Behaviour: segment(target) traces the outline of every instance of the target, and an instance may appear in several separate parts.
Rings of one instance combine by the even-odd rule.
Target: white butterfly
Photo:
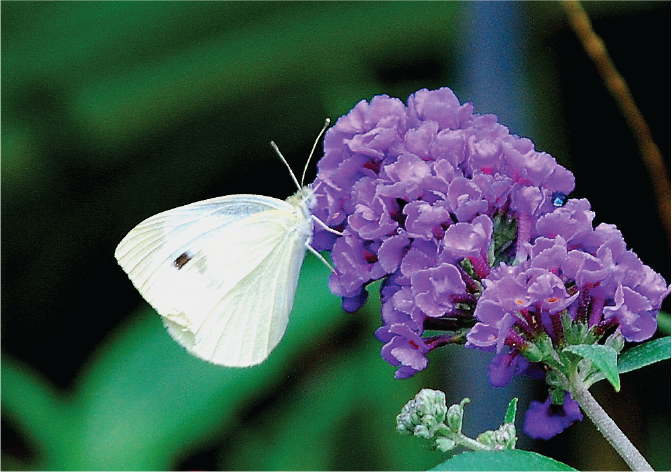
[[[131,230],[116,248],[115,257],[140,293],[160,314],[170,335],[190,353],[202,359],[221,365],[236,367],[252,366],[264,361],[282,338],[287,326],[306,249],[310,249],[326,262],[310,245],[313,229],[313,218],[309,210],[314,199],[311,187],[302,187],[291,174],[300,191],[285,201],[258,195],[232,195],[205,200],[160,213],[147,219]],[[272,144],[285,164],[289,167],[276,146]]]

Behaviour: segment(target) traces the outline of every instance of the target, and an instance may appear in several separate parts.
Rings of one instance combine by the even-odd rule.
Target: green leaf
[[[671,337],[668,337],[656,339],[636,346],[622,353],[618,360],[618,372],[623,373],[638,369],[662,360],[666,360],[671,358]]]
[[[617,361],[617,352],[612,348],[604,345],[596,344],[581,344],[568,346],[563,350],[571,352],[583,358],[590,360],[596,368],[600,370],[614,387],[617,392],[620,391],[620,379],[618,374]]]
[[[3,470],[13,470],[9,468],[14,466],[18,470],[61,470],[68,462],[68,458],[76,452],[73,439],[76,435],[75,408],[67,398],[59,393],[50,383],[31,367],[22,363],[11,356],[3,353],[1,366],[2,374],[2,421],[12,425],[20,431],[28,444],[40,451],[40,455],[28,454],[28,458],[23,455],[8,467],[3,462],[8,459],[7,464],[11,463],[11,454],[2,454]]]
[[[468,452],[457,455],[430,470],[435,471],[489,471],[493,470],[504,471],[512,470],[521,471],[574,471],[575,469],[567,465],[545,456],[533,452],[520,450],[504,450],[502,451],[488,451]]]
[[[515,398],[512,398],[507,408],[507,410],[505,416],[504,423],[514,423],[516,415],[518,398],[514,397]]]
[[[81,426],[76,437],[80,454],[71,454],[70,461],[57,470],[170,470],[182,454],[201,442],[205,443],[230,428],[234,428],[247,405],[263,398],[293,371],[298,358],[311,350],[311,340],[323,338],[347,320],[340,309],[340,301],[330,293],[326,284],[314,283],[327,279],[328,271],[315,257],[307,258],[303,267],[291,321],[285,337],[266,362],[248,369],[227,368],[208,363],[188,354],[168,336],[158,315],[148,307],[119,329],[118,335],[110,338],[92,359],[79,384],[74,400],[81,419]]]

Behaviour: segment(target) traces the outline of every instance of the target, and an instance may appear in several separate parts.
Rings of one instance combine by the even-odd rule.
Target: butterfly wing
[[[234,195],[199,202],[155,215],[138,225],[120,243],[115,254],[120,264],[145,299],[160,313],[171,336],[195,356],[218,364],[232,366],[249,366],[262,362],[279,342],[286,328],[308,239],[312,231],[312,221],[286,202],[268,197],[249,195]]]

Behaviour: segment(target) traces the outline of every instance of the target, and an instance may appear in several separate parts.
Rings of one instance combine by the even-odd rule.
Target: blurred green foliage
[[[113,258],[114,247],[135,224],[157,212],[205,198],[236,193],[254,193],[284,198],[295,189],[268,143],[274,139],[295,170],[301,169],[325,117],[337,118],[361,100],[382,92],[403,99],[419,88],[453,87],[463,102],[473,96],[463,68],[468,48],[463,42],[471,23],[468,2],[11,2],[0,2],[2,27],[2,469],[68,469],[427,469],[446,458],[395,432],[394,417],[421,387],[449,389],[459,381],[445,376],[448,364],[437,351],[427,370],[406,381],[394,381],[392,368],[379,358],[380,343],[372,336],[381,319],[375,293],[367,306],[355,314],[345,314],[326,286],[328,270],[308,254],[287,335],[266,363],[250,369],[224,369],[188,356],[166,333],[158,316],[143,302]],[[646,179],[626,131],[612,124],[621,120],[572,35],[564,27],[562,10],[552,3],[524,2],[519,29],[529,33],[515,65],[525,76],[529,128],[512,131],[532,137],[539,149],[550,152],[577,174],[577,196],[590,198],[599,220],[617,224],[640,257],[669,280],[668,251],[648,198]],[[618,65],[632,88],[665,154],[669,155],[669,107],[669,63],[669,4],[661,2],[598,2],[587,6]],[[669,469],[669,371],[625,374],[620,397],[595,389],[656,467]],[[590,453],[606,446],[585,420],[562,437],[537,446],[541,452],[583,469],[610,467],[610,459]],[[624,195],[637,201],[637,222],[617,203]],[[476,111],[506,114],[481,102]],[[619,405],[625,404],[631,417],[618,417]],[[664,393],[659,399],[647,397],[653,391]]]
[[[417,380],[399,385],[391,376],[389,367],[380,362],[377,343],[361,333],[375,329],[375,323],[361,323],[338,311],[338,300],[330,294],[325,284],[309,283],[327,277],[329,271],[315,258],[304,265],[296,305],[286,337],[267,362],[255,368],[229,369],[207,364],[191,356],[169,338],[153,310],[145,308],[129,323],[124,323],[88,361],[71,393],[64,396],[32,369],[7,356],[3,357],[3,411],[10,421],[19,421],[35,455],[27,464],[5,455],[2,467],[56,470],[168,470],[192,454],[217,449],[210,468],[274,470],[303,469],[350,469],[363,465],[408,469],[432,466],[440,457],[437,453],[417,447],[404,451],[403,439],[394,430],[394,418],[407,398],[419,388]],[[381,304],[372,301],[361,315],[374,321]],[[332,341],[326,349],[315,351],[311,344],[317,339]]]

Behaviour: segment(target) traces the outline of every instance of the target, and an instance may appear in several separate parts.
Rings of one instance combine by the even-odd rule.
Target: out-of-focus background
[[[157,314],[140,297],[113,258],[115,246],[135,224],[157,212],[202,199],[233,193],[254,193],[284,198],[296,189],[268,142],[274,139],[295,170],[301,169],[325,117],[338,118],[361,100],[383,93],[403,99],[420,88],[452,87],[462,102],[472,101],[478,113],[494,113],[515,133],[529,138],[576,174],[575,197],[588,197],[599,222],[615,223],[638,256],[670,281],[670,250],[665,231],[657,217],[654,194],[633,135],[571,30],[559,3],[543,2],[2,2],[2,469],[71,469],[232,469],[426,469],[442,461],[446,455],[425,449],[419,440],[395,433],[395,414],[422,387],[444,389],[451,404],[470,396],[464,428],[470,435],[500,425],[509,399],[519,395],[520,445],[586,470],[617,470],[626,468],[587,419],[549,441],[532,441],[522,433],[522,414],[531,400],[545,400],[544,383],[521,378],[505,389],[490,388],[485,375],[491,355],[454,347],[430,354],[430,367],[409,380],[393,380],[394,369],[382,360],[373,333],[381,322],[376,294],[359,313],[345,314],[326,286],[328,271],[311,254],[306,257],[294,311],[284,340],[264,365],[246,369],[225,369],[192,358],[168,337]],[[670,157],[670,2],[589,2],[584,5],[648,122],[666,160]],[[624,375],[618,395],[605,381],[591,390],[657,470],[670,469],[670,367],[667,363]]]

